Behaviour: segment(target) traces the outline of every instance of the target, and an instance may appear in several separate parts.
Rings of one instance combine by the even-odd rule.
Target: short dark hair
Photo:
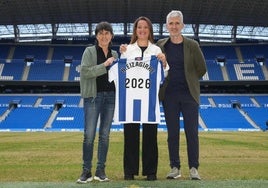
[[[113,35],[113,30],[111,24],[107,22],[103,21],[103,22],[98,23],[95,29],[95,35],[96,35],[101,31],[103,30],[108,31]]]

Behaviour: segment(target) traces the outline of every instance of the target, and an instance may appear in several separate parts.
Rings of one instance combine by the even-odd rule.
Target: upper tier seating
[[[48,51],[49,47],[48,46],[34,45],[17,45],[15,48],[14,54],[13,55],[13,59],[21,59],[23,63],[24,61],[24,60],[27,56],[31,56],[32,57],[36,60],[46,60],[48,55]]]
[[[80,67],[82,55],[87,45],[65,45],[39,45],[0,45],[0,50],[3,50],[4,55],[0,56],[0,80],[22,80],[22,77],[27,70],[24,69],[26,65],[25,60],[26,56],[32,56],[34,61],[30,66],[28,63],[29,69],[29,74],[26,80],[33,81],[61,81],[66,79],[69,81],[80,81]],[[221,57],[225,59],[225,67],[230,80],[265,80],[265,78],[261,65],[254,59],[256,55],[263,54],[266,58],[267,54],[268,45],[254,45],[246,46],[244,45],[236,47],[231,45],[229,46],[200,46],[203,52],[205,57],[208,70],[207,74],[203,78],[204,81],[223,81],[223,74],[220,63],[217,62],[217,58]],[[243,62],[239,62],[235,48],[240,48],[245,61]],[[72,62],[69,66],[66,65],[64,61],[66,57],[70,58]],[[11,59],[10,58],[6,64],[7,59],[6,58],[12,54],[10,49],[14,49],[14,53]],[[264,65],[268,64],[265,59]],[[115,46],[116,50],[118,50],[118,46]],[[69,69],[65,68],[69,67]]]
[[[73,60],[81,60],[82,56],[83,53],[86,47],[84,46],[53,46],[54,50],[52,60],[64,60],[64,57],[67,56],[72,56]]]
[[[62,81],[63,79],[64,67],[65,65],[63,61],[52,61],[51,63],[47,63],[43,60],[44,61],[36,61],[30,65],[30,69],[29,73],[28,78],[27,80],[32,81],[36,81],[40,80],[45,81]]]
[[[260,44],[256,45],[244,45],[240,46],[240,49],[243,56],[244,60],[252,60],[256,58],[256,56],[262,56],[266,58],[268,58],[268,45],[265,45]]]
[[[0,44],[0,53],[1,51],[0,56],[0,63],[4,63],[6,58],[8,57],[8,54],[10,49],[9,45],[4,45]]]
[[[79,81],[80,79],[80,67],[81,61],[79,60],[74,60],[70,65],[69,77],[68,80],[71,81]]]
[[[9,63],[7,62],[3,63],[3,65],[0,61],[0,70],[2,70],[2,73],[0,77],[0,80],[15,80],[19,81],[22,80],[22,76],[25,64],[20,60],[16,59]]]
[[[226,66],[229,76],[230,80],[265,80],[265,78],[261,68],[259,64],[255,62],[245,63],[239,63],[238,60],[229,60],[228,62],[227,60]]]
[[[237,54],[236,56],[235,48],[232,46],[201,46],[201,48],[205,57],[206,60],[216,60],[216,58],[220,56],[221,57],[225,57],[225,59],[237,59]]]
[[[210,80],[216,80],[223,81],[223,77],[221,69],[219,64],[214,60],[206,60],[207,69],[208,79],[208,80],[212,81]]]

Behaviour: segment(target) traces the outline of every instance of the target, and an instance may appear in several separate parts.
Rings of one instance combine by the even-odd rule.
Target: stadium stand
[[[60,109],[59,112],[56,117],[51,126],[52,129],[55,130],[65,131],[69,130],[74,131],[82,131],[84,127],[83,126],[83,120],[84,122],[83,115],[83,108],[78,108],[70,107],[72,108],[64,107]]]
[[[231,45],[226,46],[222,45],[216,45],[218,46],[212,45],[214,46],[202,46],[201,48],[204,54],[205,58],[205,59],[210,60],[216,60],[218,56],[219,57],[223,57],[227,60],[232,59],[237,59],[237,57],[234,46],[229,46]]]
[[[81,58],[85,48],[85,46],[78,46],[69,45],[71,46],[63,45],[65,46],[59,45],[53,47],[54,51],[53,52],[52,60],[64,60],[64,57],[67,56],[72,56],[74,60],[81,60]]]
[[[12,111],[7,118],[0,123],[0,129],[2,130],[6,130],[11,131],[9,130],[16,131],[32,131],[30,130],[38,131],[43,130],[45,124],[51,112],[49,109],[39,108],[25,108],[21,107],[23,108],[16,108],[12,110]]]
[[[0,69],[2,73],[0,77],[0,80],[18,80],[16,81],[22,80],[22,76],[24,68],[24,63],[20,60],[16,59],[18,60],[14,60],[11,62],[5,62],[0,64]]]
[[[0,131],[6,131],[4,130],[15,131],[83,131],[83,109],[81,103],[80,95],[45,95],[47,96],[31,94],[31,96],[27,95],[23,96],[13,95],[0,97],[1,116],[0,121]],[[250,95],[232,95],[228,96],[217,94],[212,95],[202,94],[201,97],[200,114],[203,124],[200,124],[199,129],[205,131],[253,131],[266,130],[266,126],[268,105],[267,96],[254,94]],[[165,120],[162,105],[161,108],[161,122],[159,126],[159,130],[166,130]],[[112,129],[117,131],[122,129],[122,125],[113,124]],[[3,115],[6,111],[10,111],[8,115],[3,119]],[[181,117],[180,119],[181,125],[181,129],[185,128]],[[13,108],[11,108],[11,104],[18,104]],[[54,111],[56,115],[52,115]],[[46,124],[51,120],[50,124]],[[249,117],[251,121],[248,120]]]
[[[256,107],[256,106],[251,100],[250,96],[232,95],[226,95],[222,96],[211,96],[215,103],[218,108],[232,108],[234,104],[239,104],[241,108],[242,107]]]
[[[56,85],[63,87],[66,81],[70,83],[74,82],[76,88],[79,88],[79,74],[81,57],[86,45],[62,46],[58,44],[34,46],[12,45],[7,45],[0,45],[0,50],[3,49],[0,62],[1,78],[2,81],[27,81],[25,83],[40,83],[41,86],[45,85],[47,93],[37,94],[38,91],[33,89],[31,93],[27,93],[19,95],[13,94],[12,91],[3,90],[0,99],[0,131],[83,131],[83,110],[80,97],[78,93],[55,94],[47,84],[55,82]],[[200,125],[199,129],[205,131],[217,130],[232,131],[258,131],[267,129],[266,124],[267,119],[268,99],[267,93],[249,93],[239,92],[235,94],[223,94],[231,86],[225,85],[221,91],[214,90],[214,94],[206,93],[202,93],[201,97],[200,114]],[[263,81],[267,81],[267,77],[263,67],[267,70],[266,59],[262,65],[256,60],[256,54],[260,54],[266,56],[267,44],[260,47],[257,45],[247,45],[243,44],[238,46],[202,46],[206,60],[208,72],[201,81],[205,84],[212,81],[229,83],[229,81],[251,81],[250,85]],[[159,126],[159,130],[166,130],[165,120],[163,110],[161,105],[161,122]],[[122,125],[112,124],[112,130],[122,130]],[[25,61],[26,57],[33,57],[32,61]],[[181,129],[185,128],[180,117]],[[237,53],[237,49],[241,49],[241,54]],[[224,63],[218,61],[221,57],[224,61]]]
[[[263,130],[267,130],[267,126],[266,124],[268,121],[268,108],[246,108],[245,111],[251,119],[253,119],[258,126]]]
[[[224,80],[223,77],[220,65],[216,60],[206,60],[207,70],[208,68],[207,78],[205,79],[203,77],[203,80],[214,80],[222,81]]]
[[[42,97],[42,101],[40,102],[39,107],[55,107],[53,106],[57,103],[61,103],[64,107],[78,107],[80,102],[80,96],[71,96],[55,95],[53,96],[44,96]]]
[[[7,45],[1,45],[0,43],[0,51],[1,51],[0,55],[0,59],[1,63],[4,63],[8,56],[9,48]]]
[[[264,95],[265,96],[261,95],[262,96],[256,95],[258,96],[254,96],[255,100],[258,102],[259,106],[264,107],[266,107],[267,109],[268,105],[268,97]]]
[[[15,45],[10,47],[14,49],[14,50],[10,52],[9,57],[13,59],[15,59],[24,60],[21,62],[25,62],[24,61],[27,56],[30,56],[34,58],[34,60],[43,60],[47,59],[48,53],[48,46],[40,45]],[[13,55],[12,53],[13,51]]]
[[[79,75],[80,69],[80,62],[81,64],[80,60],[74,60],[70,65],[70,69],[68,79],[70,81],[79,81],[80,79],[80,73]]]
[[[250,45],[241,45],[240,48],[241,51],[243,56],[244,61],[249,60],[254,60],[255,62],[256,58],[256,57],[260,56],[266,58],[264,57],[268,57],[268,45],[262,44],[255,45],[257,44],[254,44]]]
[[[2,117],[5,112],[6,112],[7,108],[5,107],[0,107],[0,114]]]
[[[264,75],[260,66],[257,62],[252,62],[248,63],[242,62],[244,63],[239,63],[238,60],[231,60],[227,62],[226,65],[228,72],[230,80],[265,80]]]
[[[9,105],[14,103],[17,104],[18,107],[34,107],[34,105],[36,101],[38,98],[38,96],[31,96],[15,95],[4,95],[0,97],[0,107],[9,107]]]
[[[258,130],[252,126],[239,112],[237,109],[231,108],[208,108],[206,109],[200,109],[200,115],[205,123],[207,128],[206,130],[229,131],[249,130]]]
[[[29,64],[29,73],[27,79],[27,80],[32,81],[30,80],[34,81],[43,80],[48,81],[52,80],[57,81],[61,81],[63,80],[63,76],[64,70],[65,65],[63,61],[52,61],[51,63],[47,63],[44,61],[36,61],[34,62]]]

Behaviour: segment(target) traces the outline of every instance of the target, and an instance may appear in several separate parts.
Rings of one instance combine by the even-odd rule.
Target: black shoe
[[[84,184],[92,181],[93,179],[92,175],[90,171],[84,169],[80,177],[76,182],[79,183]]]
[[[149,181],[153,181],[157,180],[157,178],[155,174],[150,174],[152,175],[147,175],[147,180]]]
[[[134,175],[130,174],[131,175],[127,174],[124,176],[124,180],[134,180]]]
[[[94,179],[95,180],[102,182],[110,181],[108,177],[106,175],[104,169],[97,169],[95,174]]]

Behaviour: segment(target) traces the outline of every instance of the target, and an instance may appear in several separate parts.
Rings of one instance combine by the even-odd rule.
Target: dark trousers
[[[169,151],[170,163],[171,168],[175,167],[180,168],[181,164],[180,163],[180,157],[179,153],[180,145],[180,121],[179,119],[181,114],[182,114],[187,145],[188,162],[189,168],[193,167],[198,168],[199,164],[199,145],[198,130],[199,106],[197,102],[192,98],[190,94],[188,95],[176,95],[172,96],[172,94],[166,94],[163,104],[168,134],[168,147]]]
[[[140,151],[139,153],[140,147],[140,124],[129,124],[124,124],[124,175],[139,175],[139,161]],[[142,175],[146,176],[147,175],[155,174],[155,176],[157,172],[158,160],[158,156],[157,133],[157,124],[142,124]]]

